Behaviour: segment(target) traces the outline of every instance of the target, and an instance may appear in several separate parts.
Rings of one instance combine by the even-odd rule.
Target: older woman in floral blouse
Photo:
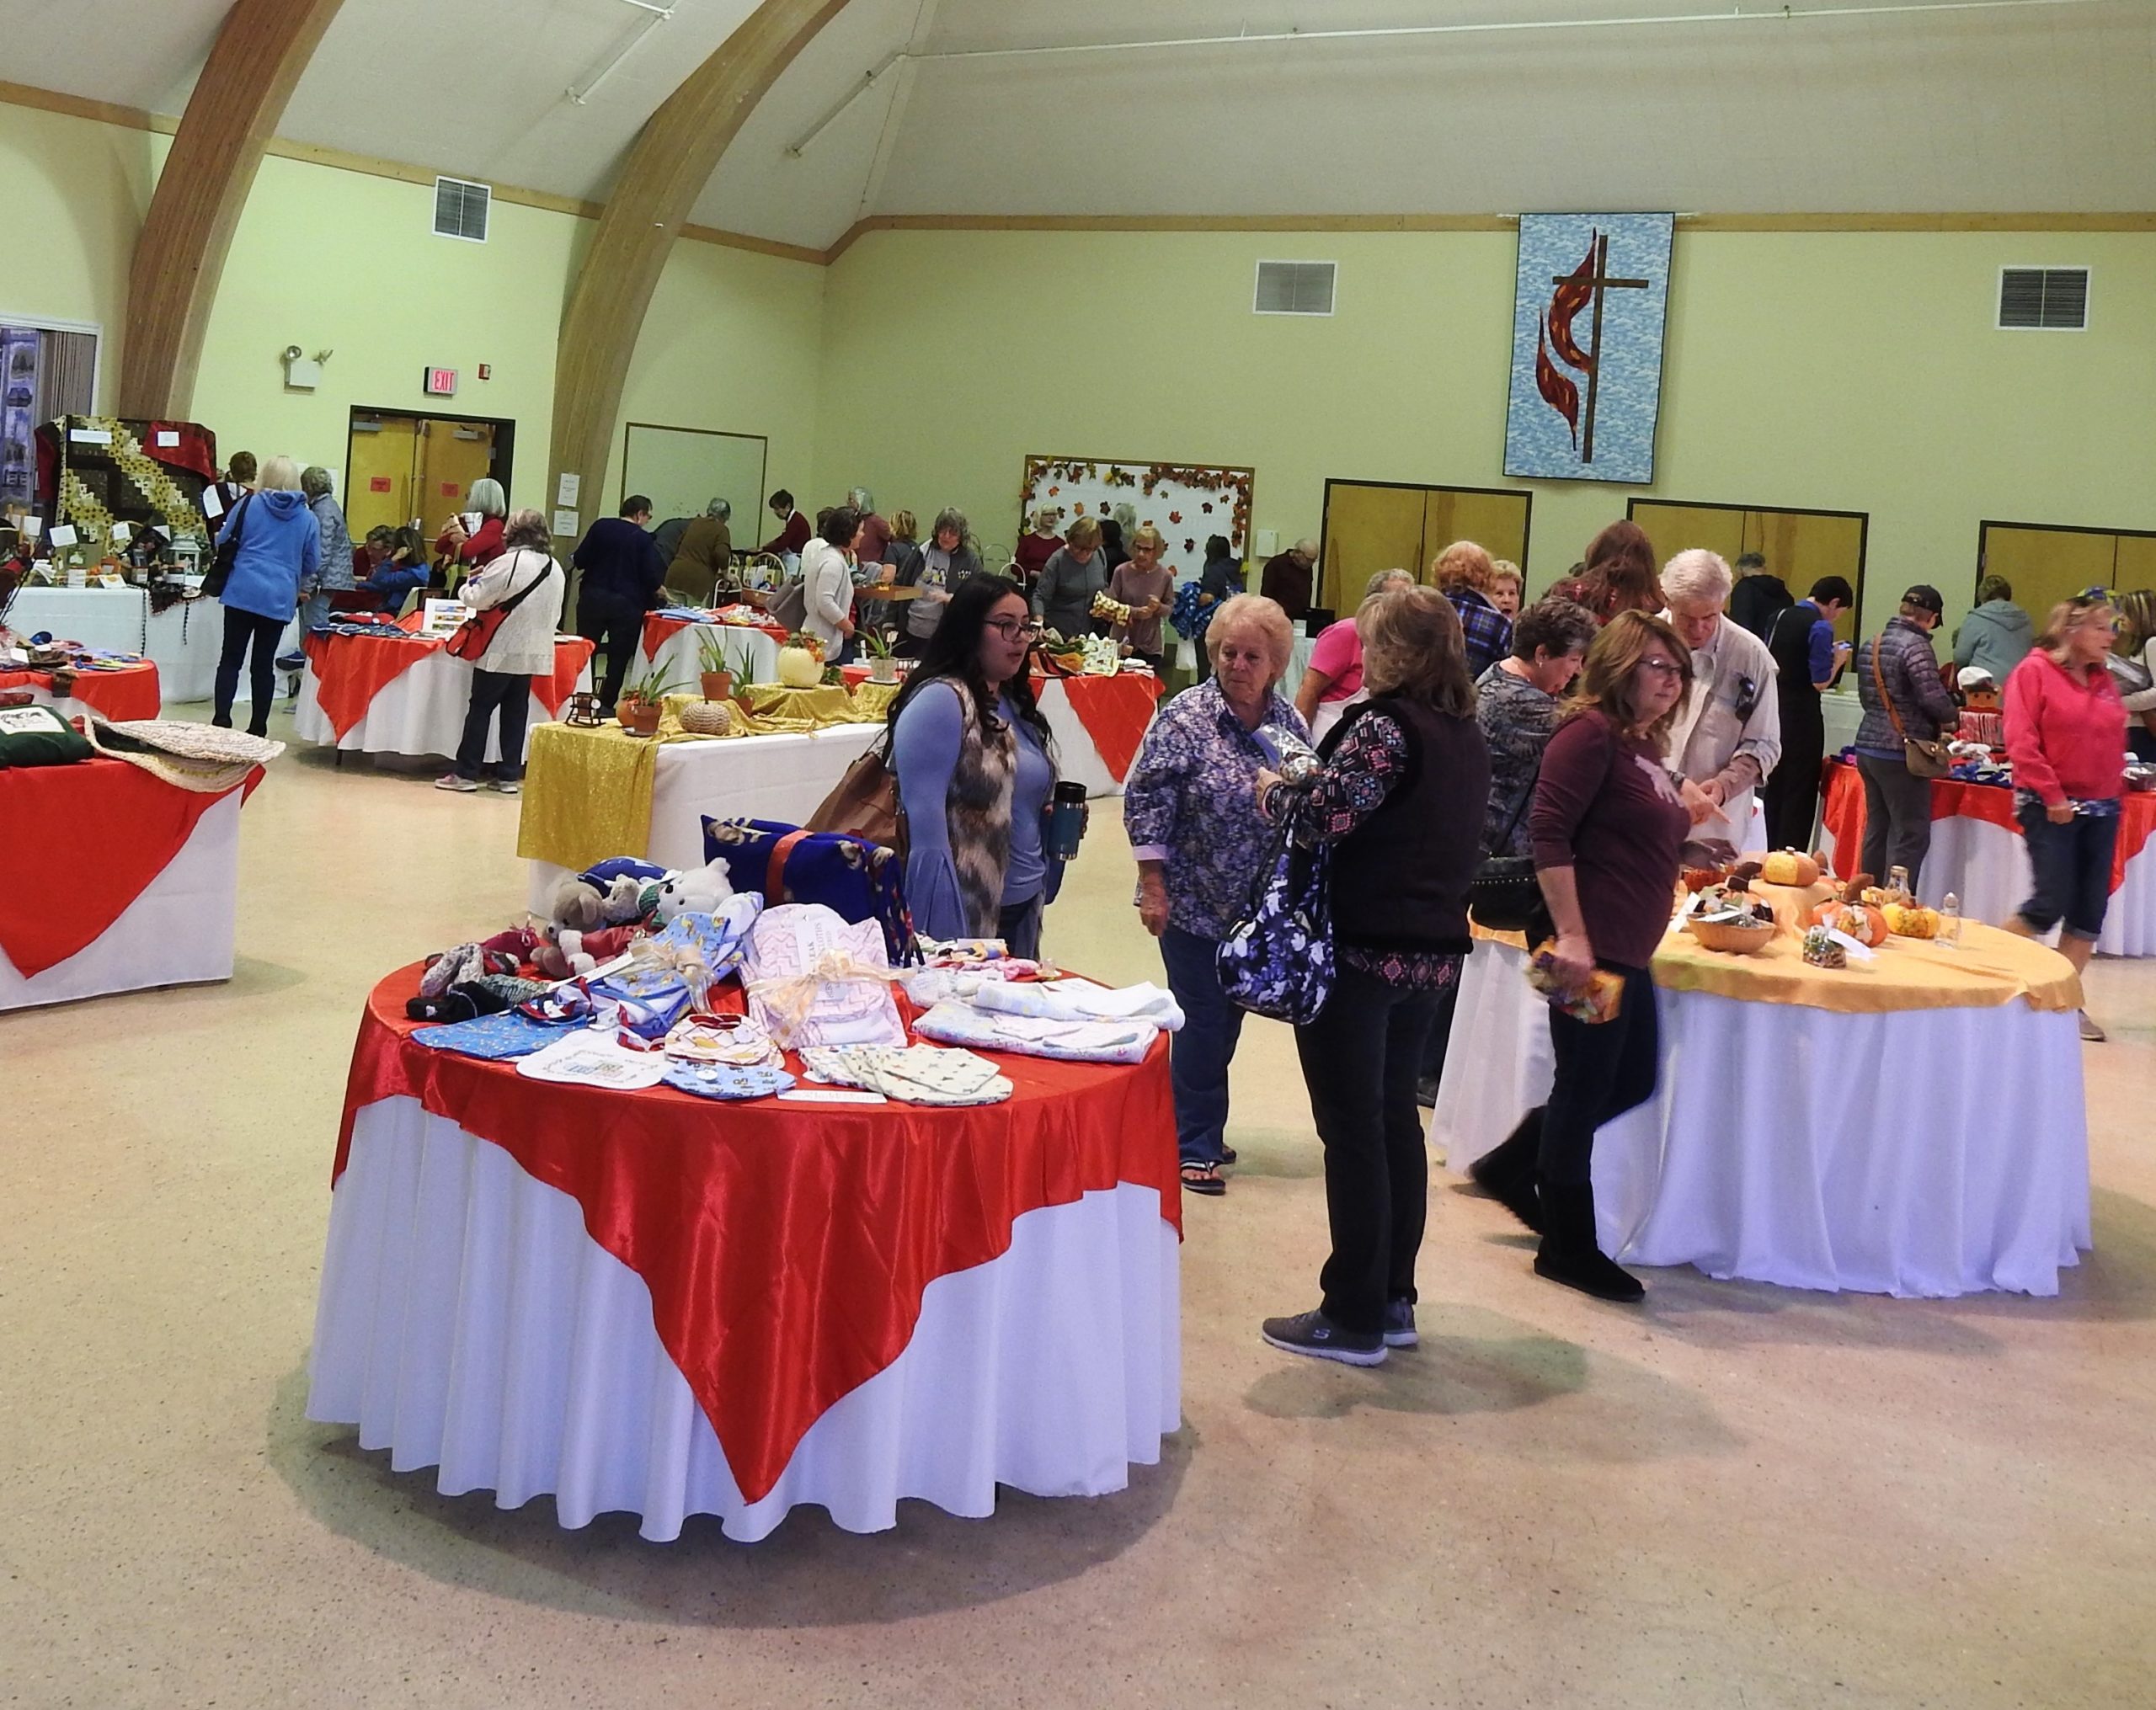
[[[1218,947],[1238,919],[1272,845],[1273,832],[1258,812],[1253,787],[1261,770],[1278,770],[1289,756],[1309,754],[1306,725],[1276,689],[1290,657],[1294,635],[1283,610],[1270,599],[1243,594],[1224,601],[1205,633],[1212,676],[1165,705],[1145,738],[1127,780],[1123,816],[1140,874],[1136,903],[1147,930],[1159,938],[1168,983],[1187,1018],[1171,1044],[1171,1073],[1183,1186],[1194,1192],[1216,1196],[1225,1191],[1219,1169],[1235,1158],[1223,1139],[1229,1107],[1228,1076],[1243,1014],[1221,991],[1214,962]]]

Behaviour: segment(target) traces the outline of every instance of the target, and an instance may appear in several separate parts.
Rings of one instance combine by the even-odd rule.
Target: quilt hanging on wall
[[[1674,216],[1666,214],[1526,215],[1520,216],[1513,339],[1504,464],[1506,476],[1647,483],[1652,477]]]
[[[1020,527],[1043,508],[1058,510],[1061,530],[1081,516],[1108,517],[1123,503],[1133,507],[1138,525],[1152,524],[1168,543],[1164,561],[1195,577],[1202,564],[1205,541],[1214,534],[1226,536],[1236,557],[1246,556],[1255,471],[1246,467],[1189,466],[1082,458],[1028,455],[1025,461]]]

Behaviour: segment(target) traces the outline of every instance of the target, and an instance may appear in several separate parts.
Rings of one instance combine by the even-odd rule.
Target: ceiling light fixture
[[[569,101],[579,105],[586,104],[590,95],[643,40],[654,28],[674,18],[676,5],[654,3],[654,0],[622,0],[644,15],[635,24],[610,58],[585,77],[568,87],[566,93]]]
[[[1529,19],[1404,26],[1254,32],[1229,35],[910,52],[897,50],[862,77],[846,95],[784,152],[796,158],[892,70],[901,64],[974,61],[1371,40],[1399,40],[1517,32],[1783,23],[1902,15],[1990,11],[2106,3],[2106,0],[1896,0],[1890,3],[1801,8],[1785,5],[1765,10],[1557,19]]]

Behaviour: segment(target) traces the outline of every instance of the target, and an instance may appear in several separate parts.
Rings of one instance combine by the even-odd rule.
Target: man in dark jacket
[[[578,634],[595,642],[605,662],[599,692],[601,706],[611,713],[642,633],[644,614],[652,607],[666,574],[666,564],[646,526],[651,517],[651,501],[643,495],[632,495],[623,501],[618,517],[597,520],[574,551],[572,562],[580,573],[577,617]]]
[[[1782,578],[1769,573],[1764,556],[1755,551],[1740,555],[1732,567],[1738,579],[1729,602],[1728,615],[1732,621],[1764,642],[1769,641],[1778,615],[1795,602]]]

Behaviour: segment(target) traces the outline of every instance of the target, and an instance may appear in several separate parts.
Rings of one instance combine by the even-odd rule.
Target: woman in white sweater
[[[861,513],[849,506],[841,506],[823,515],[817,538],[809,541],[802,552],[801,564],[804,606],[803,631],[824,642],[826,663],[843,663],[855,632],[852,609],[854,586],[849,551],[861,528]]]
[[[552,556],[547,519],[536,509],[512,512],[504,524],[502,553],[462,584],[458,597],[476,613],[500,609],[505,613],[476,664],[464,729],[452,770],[436,780],[436,788],[468,793],[479,790],[490,726],[499,712],[499,760],[494,767],[494,786],[504,795],[519,794],[533,679],[554,671],[556,634],[563,605],[565,574]]]

